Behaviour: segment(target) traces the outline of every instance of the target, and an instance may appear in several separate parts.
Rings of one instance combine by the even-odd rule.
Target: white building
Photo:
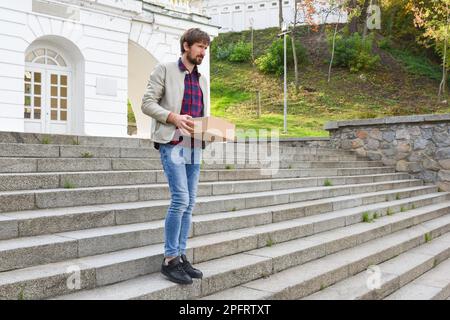
[[[92,0],[0,0],[0,130],[5,131],[110,136],[127,136],[127,99],[131,101],[136,117],[139,136],[148,137],[150,130],[150,119],[141,112],[141,101],[150,73],[158,62],[175,61],[180,55],[179,38],[185,30],[197,26],[215,38],[219,29],[210,24],[210,19],[181,1]],[[200,71],[209,79],[209,57],[206,57]]]
[[[279,0],[249,0],[245,1],[239,0],[202,0],[202,7],[203,13],[211,18],[211,24],[221,26],[220,32],[236,32],[250,29],[251,25],[255,29],[262,29],[279,26]],[[315,12],[313,19],[316,24],[343,22],[347,20],[345,13],[341,13],[340,19],[338,9],[330,10],[332,8],[327,0],[316,0],[314,4]],[[301,0],[282,0],[283,17],[284,21],[289,24],[293,23],[295,14],[295,5],[302,2]],[[305,24],[304,14],[301,6],[298,6],[297,23],[301,24]]]

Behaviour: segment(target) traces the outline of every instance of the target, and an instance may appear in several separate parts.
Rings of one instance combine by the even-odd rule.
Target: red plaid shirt
[[[178,65],[181,71],[186,73],[184,84],[185,87],[183,100],[180,115],[189,115],[194,118],[203,117],[204,115],[203,94],[199,83],[199,79],[201,75],[198,71],[197,65],[194,68],[191,74],[183,63],[181,57],[178,62]],[[168,144],[176,145],[182,142],[183,138],[179,129],[177,127],[173,140]],[[191,137],[191,147],[200,147],[204,148],[205,144],[202,142]],[[155,147],[159,150],[159,144],[155,142]]]

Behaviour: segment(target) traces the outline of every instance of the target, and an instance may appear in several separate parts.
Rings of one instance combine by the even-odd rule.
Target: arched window
[[[26,58],[26,62],[31,63],[50,65],[64,67],[68,66],[67,65],[63,57],[56,52],[50,49],[43,48],[39,48],[34,50],[27,54]]]

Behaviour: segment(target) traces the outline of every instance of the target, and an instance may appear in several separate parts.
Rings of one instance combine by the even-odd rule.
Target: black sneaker
[[[181,255],[181,258],[183,262],[181,263],[184,270],[191,278],[203,279],[203,273],[199,270],[194,268],[187,259],[188,258],[184,255]]]
[[[180,260],[180,257],[177,257],[168,262],[168,265],[165,265],[164,259],[162,265],[161,269],[161,273],[167,277],[170,281],[181,284],[192,284],[193,282],[192,278],[185,271]]]

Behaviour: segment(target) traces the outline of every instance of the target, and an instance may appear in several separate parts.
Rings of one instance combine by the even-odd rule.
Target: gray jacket
[[[177,62],[169,62],[171,63],[158,64],[152,72],[148,83],[146,92],[143,97],[142,106],[142,112],[152,118],[151,134],[150,137],[154,142],[163,143],[167,143],[171,141],[175,134],[176,127],[172,124],[166,123],[170,112],[180,114],[185,90],[184,82],[187,71],[180,70]],[[200,76],[199,81],[203,96],[204,114],[206,114],[208,99],[207,81],[204,76]]]

